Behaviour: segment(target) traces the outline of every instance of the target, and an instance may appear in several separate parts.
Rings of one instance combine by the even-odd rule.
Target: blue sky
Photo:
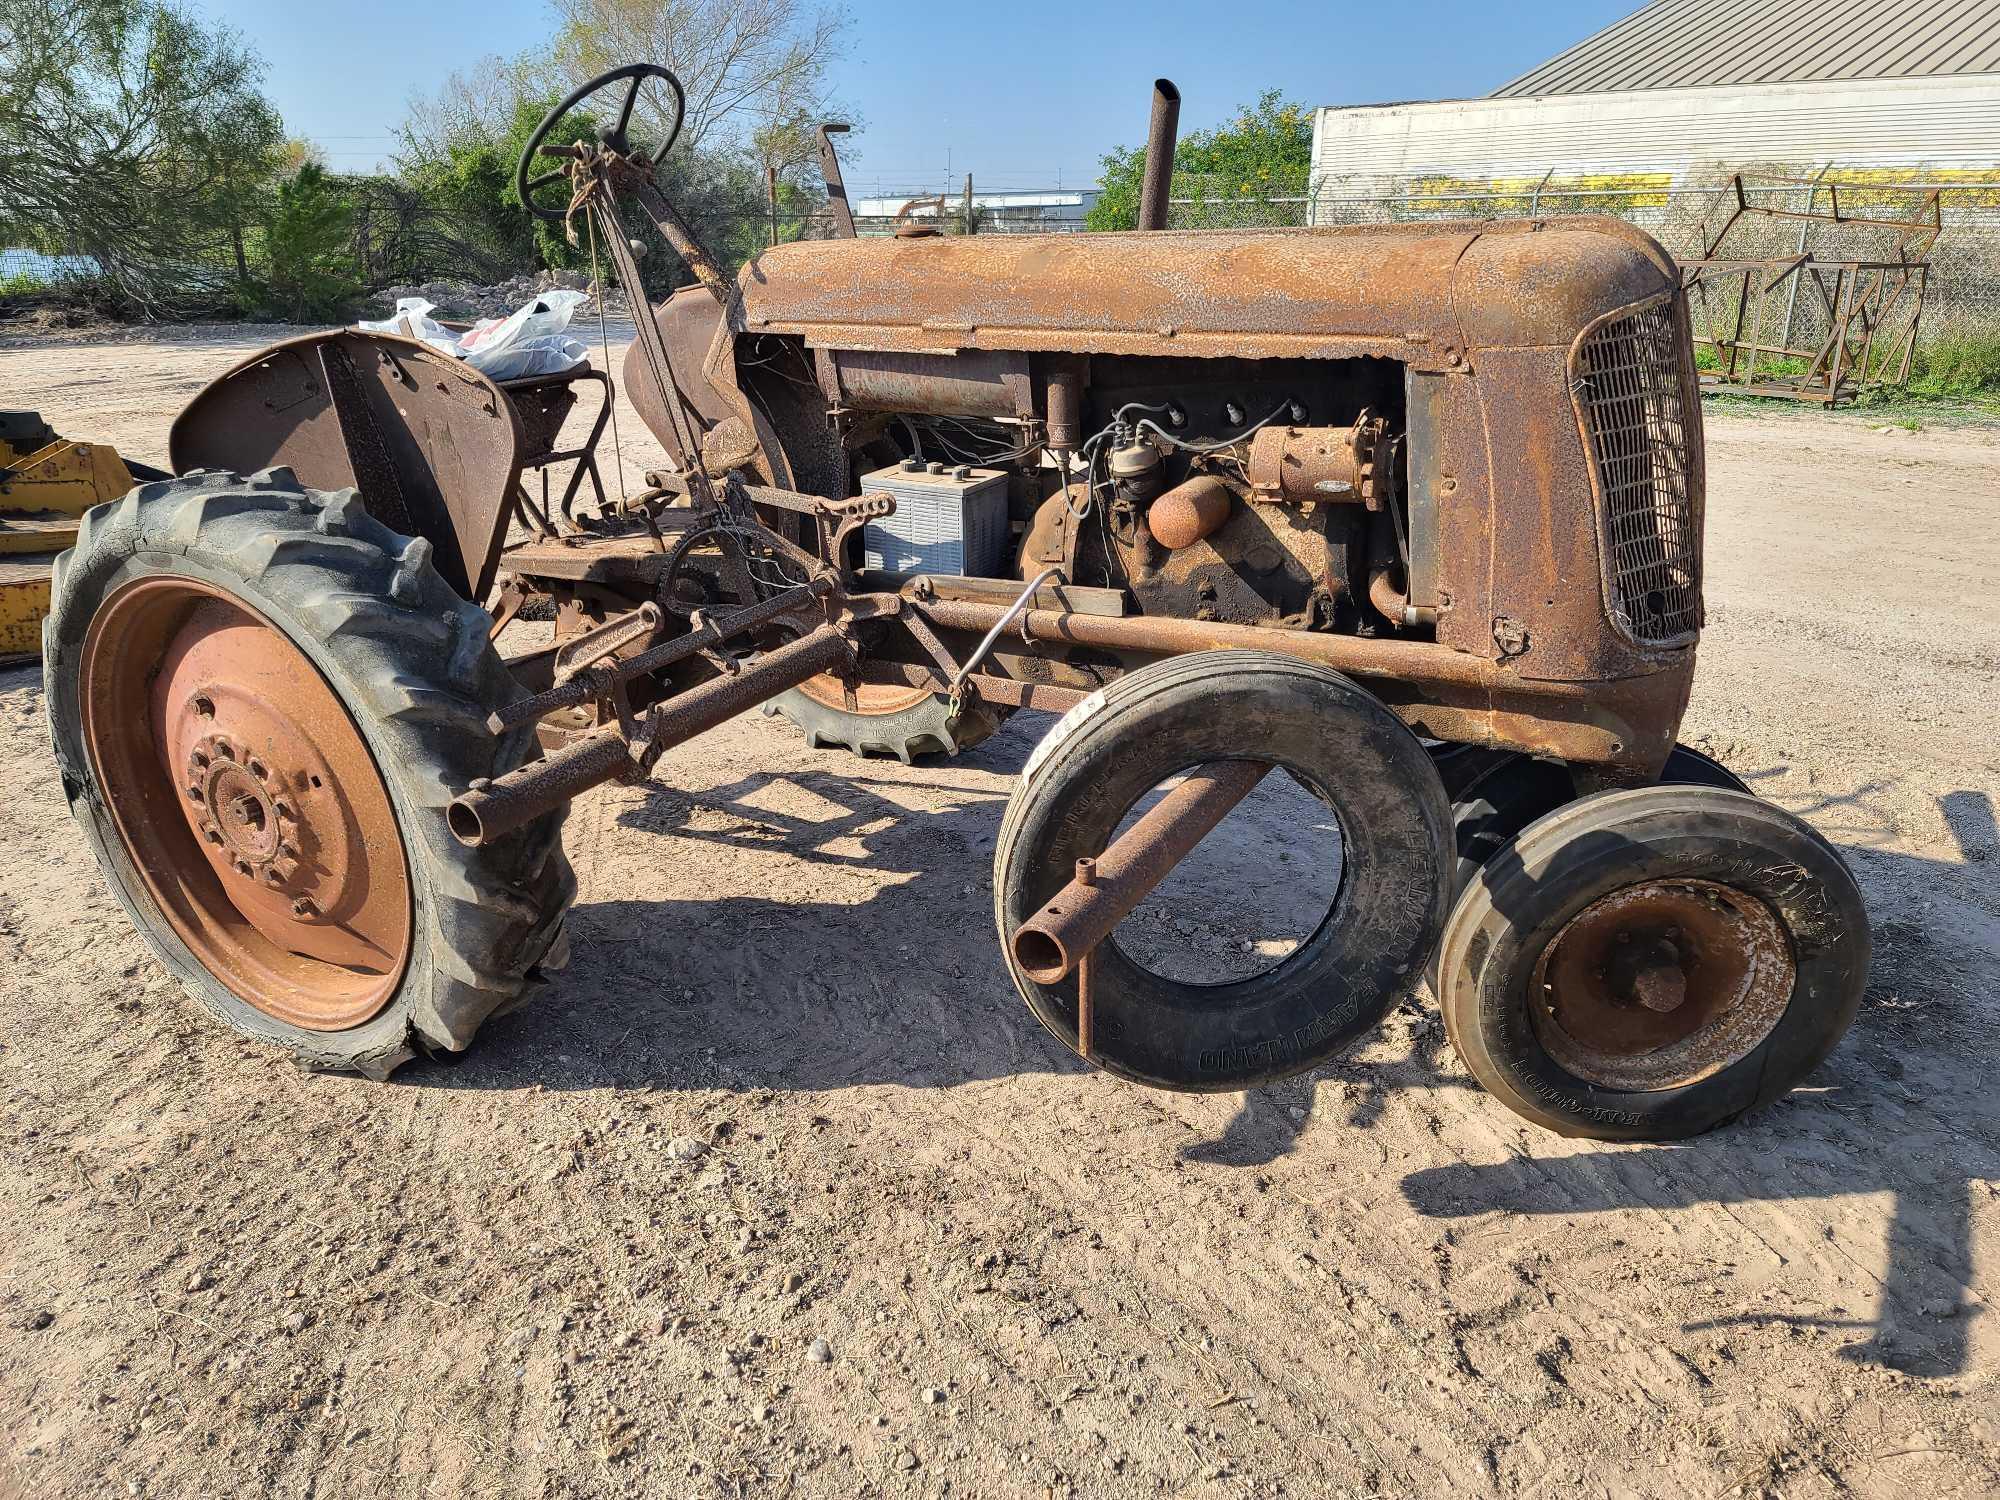
[[[1433,0],[1343,5],[1292,0],[1169,0],[1103,6],[1082,0],[992,0],[976,5],[897,0],[852,0],[851,49],[837,76],[838,93],[866,120],[866,131],[842,149],[856,193],[941,188],[967,170],[994,190],[1089,182],[1104,150],[1143,140],[1151,79],[1171,76],[1183,91],[1183,130],[1216,124],[1267,87],[1313,105],[1479,96],[1637,6],[1639,0],[1565,0],[1519,5]],[[544,0],[344,0],[335,4],[273,4],[266,0],[193,0],[197,8],[240,31],[268,62],[267,87],[294,133],[319,141],[336,169],[367,170],[387,151],[410,96],[484,54],[519,52],[547,36],[551,25]]]

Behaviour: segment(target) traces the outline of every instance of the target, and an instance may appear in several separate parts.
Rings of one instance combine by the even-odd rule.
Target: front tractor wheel
[[[52,736],[68,799],[116,893],[150,946],[202,1004],[243,1033],[284,1046],[306,1063],[384,1076],[417,1049],[460,1050],[487,1017],[517,999],[554,940],[574,884],[560,850],[558,815],[499,845],[467,850],[445,828],[445,807],[455,789],[515,768],[532,749],[525,733],[495,740],[483,720],[520,692],[486,642],[487,616],[455,595],[430,565],[428,544],[398,537],[364,514],[352,491],[320,496],[277,469],[247,479],[209,472],[147,485],[85,518],[77,547],[59,563],[44,649]]]
[[[1671,1140],[1702,1133],[1782,1095],[1808,1076],[1839,1040],[1855,1014],[1869,972],[1870,930],[1859,890],[1837,852],[1801,820],[1744,792],[1710,787],[1663,785],[1584,797],[1533,823],[1481,864],[1446,924],[1437,964],[1439,998],[1448,1036],[1472,1075],[1517,1114],[1567,1135],[1619,1140]]]

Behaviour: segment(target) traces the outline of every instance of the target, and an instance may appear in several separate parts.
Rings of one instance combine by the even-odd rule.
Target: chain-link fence
[[[92,276],[98,271],[96,262],[79,251],[62,248],[51,252],[20,246],[0,246],[0,289],[32,290],[66,280]]]
[[[1535,183],[1502,187],[1420,179],[1387,193],[1333,180],[1258,188],[1175,176],[1170,223],[1174,228],[1231,228],[1611,214],[1646,229],[1682,262],[1700,259],[1736,203],[1726,171],[1709,186],[1672,186],[1662,177],[1555,178],[1552,174]],[[2000,338],[2000,178],[1881,179],[1889,174],[1810,173],[1766,166],[1758,171],[1763,183],[1746,189],[1752,204],[1827,213],[1835,190],[1845,214],[1898,219],[1916,211],[1931,188],[1937,190],[1942,229],[1928,253],[1930,269],[1918,342]],[[1809,222],[1758,214],[1739,219],[1717,252],[1733,259],[1789,259],[1810,251],[1819,260],[1895,260],[1897,233],[1874,225]],[[1777,298],[1787,311],[1789,343],[1808,346],[1827,336],[1829,311],[1808,280],[1794,298],[1787,287]]]

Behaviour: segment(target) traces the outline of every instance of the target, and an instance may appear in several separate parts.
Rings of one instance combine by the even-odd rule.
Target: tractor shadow
[[[879,1084],[938,1089],[1022,1075],[1085,1076],[1088,1067],[1034,1022],[1014,992],[992,933],[990,862],[1009,783],[1042,729],[1015,720],[1002,735],[942,768],[824,756],[692,792],[659,782],[609,818],[618,847],[576,847],[580,867],[622,859],[620,894],[582,901],[570,919],[575,958],[522,1012],[494,1021],[462,1062],[410,1069],[433,1086],[503,1090],[818,1091]],[[1612,1147],[1567,1157],[1428,1167],[1402,1179],[1404,1197],[1419,1213],[1448,1220],[1492,1213],[1570,1216],[1708,1206],[1729,1210],[1818,1201],[1852,1230],[1835,1260],[1874,1278],[1866,1253],[1888,1196],[1893,1202],[1877,1317],[1784,1313],[1782,1317],[1855,1337],[1841,1357],[1934,1376],[1964,1369],[1982,1294],[1972,1288],[1971,1232],[1975,1200],[2000,1173],[2000,1101],[1984,1089],[1977,1048],[1951,1039],[1980,1029],[1975,1007],[1999,978],[1992,955],[1968,957],[1916,921],[1877,918],[1875,971],[1855,1031],[1800,1092],[1717,1134],[1674,1147]],[[1433,1009],[1421,994],[1392,1015],[1385,1036],[1313,1074],[1248,1092],[1219,1132],[1180,1148],[1185,1161],[1254,1169],[1291,1153],[1309,1127],[1371,1129],[1408,1093],[1417,1105],[1450,1089],[1467,1098],[1442,1116],[1483,1109],[1502,1131],[1531,1131],[1477,1091],[1452,1057]],[[1831,824],[1870,897],[1948,884],[1993,907],[1996,840],[1991,800],[1968,790],[1940,799],[1967,863],[1918,859],[1886,848],[1894,826],[1867,789],[1806,811]],[[717,854],[771,857],[755,894],[688,891]],[[1780,1247],[1785,1259],[1834,1253],[1817,1245]],[[630,832],[655,840],[635,862]],[[1761,1310],[1736,1321],[1778,1321]]]
[[[906,767],[891,759],[856,760],[839,751],[697,790],[673,785],[672,768],[614,814],[616,850],[579,815],[568,832],[573,862],[586,870],[621,861],[632,895],[579,901],[567,921],[573,958],[520,1012],[490,1022],[472,1053],[410,1070],[441,1087],[832,1089],[874,1083],[936,1088],[1030,1073],[1083,1077],[1093,1070],[1036,1023],[1013,989],[994,936],[990,871],[998,825],[1017,772],[1051,719],[1020,713],[1000,735],[943,766]],[[1471,1086],[1441,1075],[1448,1050],[1434,1021],[1395,1056],[1333,1062],[1304,1077],[1249,1091],[1222,1131],[1182,1148],[1187,1160],[1230,1166],[1261,1166],[1291,1152],[1313,1119],[1367,1129],[1401,1090]],[[710,869],[768,858],[769,894],[700,894],[676,868]],[[1212,838],[1238,838],[1258,858],[1257,834],[1228,824]],[[1321,1083],[1339,1090],[1338,1110],[1314,1106]],[[643,835],[644,867],[634,861],[629,833]]]
[[[1966,928],[1878,916],[1870,982],[1855,1024],[1833,1055],[1793,1094],[1710,1135],[1675,1145],[1614,1146],[1563,1156],[1518,1149],[1502,1164],[1457,1163],[1411,1171],[1400,1183],[1407,1203],[1424,1216],[1460,1220],[1490,1214],[1558,1217],[1720,1207],[1742,1237],[1727,1253],[1799,1264],[1826,1291],[1823,1314],[1781,1304],[1688,1322],[1688,1333],[1744,1325],[1792,1325],[1842,1337],[1838,1358],[1935,1379],[1968,1370],[1975,1321],[1986,1313],[1991,1291],[1977,1284],[1973,1223],[2000,1181],[2000,1114],[1981,1038],[1991,1027],[1982,1009],[2000,974],[1991,938],[2000,896],[1994,863],[2000,843],[1991,796],[1968,789],[1937,799],[1965,862],[1925,859],[1884,849],[1868,832],[1880,817],[1865,789],[1806,810],[1820,815],[1853,803],[1857,842],[1841,846],[1865,891],[1926,892],[1925,907],[1960,896]],[[1888,1199],[1886,1237],[1877,1241],[1883,1198]],[[1807,1204],[1813,1212],[1787,1216],[1785,1206]],[[1858,1295],[1875,1313],[1840,1299]]]
[[[872,1083],[935,1088],[1029,1073],[1086,1074],[1086,1065],[1038,1026],[1015,994],[994,940],[989,879],[994,840],[1013,776],[1044,726],[1010,724],[1002,734],[942,767],[914,766],[831,751],[779,756],[780,766],[698,790],[674,785],[672,764],[593,832],[584,813],[571,820],[572,859],[586,874],[586,893],[567,919],[573,959],[520,1013],[489,1023],[476,1050],[435,1075],[445,1086],[490,1087],[830,1090]],[[733,888],[712,893],[688,888],[707,872]],[[602,878],[607,862],[621,870],[617,881]]]

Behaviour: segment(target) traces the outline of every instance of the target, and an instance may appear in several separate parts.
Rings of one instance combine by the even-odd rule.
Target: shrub
[[[2000,336],[1973,336],[1944,338],[1918,350],[1914,359],[1910,388],[1922,395],[1969,396],[2000,391]]]
[[[361,290],[350,250],[351,209],[337,186],[318,165],[308,163],[279,187],[264,230],[269,263],[269,295],[275,309],[289,320],[302,322],[338,319]]]

